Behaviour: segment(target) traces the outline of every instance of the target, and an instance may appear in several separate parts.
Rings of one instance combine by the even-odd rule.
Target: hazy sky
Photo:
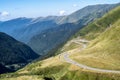
[[[55,15],[59,16],[62,15],[67,15],[71,13],[88,5],[101,4],[109,4],[116,3],[120,2],[120,0],[0,0],[0,20],[4,20],[20,17],[38,17],[42,16]]]

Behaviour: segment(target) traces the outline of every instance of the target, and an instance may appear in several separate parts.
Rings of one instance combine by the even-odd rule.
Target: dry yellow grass
[[[54,77],[58,79],[59,79],[61,74],[61,76],[65,74],[67,74],[65,73],[69,70],[70,71],[80,70],[81,68],[78,67],[70,64],[68,63],[66,63],[66,62],[61,54],[57,55],[57,56],[46,59],[45,60],[34,63],[33,63],[18,71],[18,74],[26,74],[30,73],[30,71],[34,70],[32,71],[36,71],[42,69],[44,69],[48,67],[52,67],[51,68],[55,66],[63,66],[65,67],[61,67],[61,71],[56,74],[54,74]],[[76,48],[71,49],[68,51],[66,51],[70,53],[70,54],[74,52],[79,51],[79,49],[80,49],[82,45],[74,43],[76,44],[74,45]],[[72,44],[73,46],[73,41],[72,43],[71,41],[67,43],[67,45],[71,45]],[[65,45],[67,49],[68,49],[66,45]],[[30,67],[30,70],[29,69]]]
[[[120,19],[108,29],[97,38],[95,40],[91,41],[88,47],[84,50],[80,52],[74,52],[73,55],[71,55],[72,58],[77,61],[81,63],[82,64],[83,64],[93,67],[101,68],[105,69],[120,70],[120,43],[119,45],[120,41],[120,34],[119,36],[120,28]]]
[[[83,64],[93,67],[106,69],[119,70],[120,70],[120,60],[116,58],[119,57],[115,54],[110,54],[112,55],[106,54],[101,54],[101,52],[96,52],[96,50],[92,52],[88,49],[84,50],[86,51],[81,51],[77,52],[76,50],[76,52],[74,51],[71,56],[71,58],[82,64]]]
[[[31,76],[21,76],[13,78],[6,78],[0,79],[1,80],[44,80],[38,76],[33,76],[35,75]]]
[[[70,71],[81,70],[81,68],[77,66],[73,65],[72,65],[68,68]]]

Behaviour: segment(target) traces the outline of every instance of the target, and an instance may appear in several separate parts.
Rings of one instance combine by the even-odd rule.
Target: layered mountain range
[[[120,50],[120,34],[119,36],[120,28],[120,6],[118,6],[110,11],[100,18],[90,23],[86,26],[82,27],[76,34],[72,36],[72,38],[67,41],[57,52],[60,52],[61,54],[54,56],[44,60],[39,60],[32,63],[20,70],[15,73],[1,75],[1,80],[5,80],[9,79],[14,80],[19,79],[23,79],[30,80],[28,79],[41,80],[72,80],[70,79],[77,80],[120,80]],[[44,35],[43,38],[44,38],[48,35]],[[53,31],[51,31],[51,35]],[[41,37],[37,37],[40,38],[41,40]],[[73,25],[71,24],[70,24],[68,25]]]
[[[32,18],[19,18],[3,22],[0,25],[0,31],[3,32],[4,32],[10,35],[16,39],[27,44],[37,53],[41,55],[45,55],[46,54],[50,51],[59,46],[63,43],[68,40],[70,36],[71,36],[81,28],[86,25],[90,22],[95,20],[96,19],[100,17],[106,13],[110,10],[119,5],[120,4],[105,4],[103,5],[96,5],[88,6],[73,13],[67,16],[50,16],[46,17]],[[59,38],[58,36],[59,34]],[[51,48],[50,46],[51,44]],[[74,27],[75,26],[77,27]]]

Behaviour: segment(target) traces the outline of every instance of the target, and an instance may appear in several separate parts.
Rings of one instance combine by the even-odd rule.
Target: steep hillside
[[[92,23],[91,23],[87,26],[79,31],[76,35],[77,37],[79,35],[85,37],[87,39],[93,39],[98,36],[100,35],[98,34],[102,34],[100,33],[104,31],[117,21],[120,17],[119,13],[120,15],[120,7],[116,7],[118,8],[114,9],[105,15],[101,18]]]
[[[101,16],[107,12],[114,7],[118,5],[119,4],[115,5],[101,5],[89,6],[82,9],[72,14],[72,15],[75,14],[76,16],[81,16],[81,18],[75,23],[68,23],[60,25],[57,26],[53,28],[47,29],[43,31],[39,34],[36,35],[32,37],[30,41],[28,43],[29,46],[36,52],[40,54],[47,54],[49,51],[52,52],[54,51],[50,51],[55,49],[54,48],[56,49],[56,47],[61,46],[59,45],[67,41],[69,38],[71,36],[79,30],[84,26],[88,24],[88,23]],[[87,11],[90,10],[92,11]],[[85,13],[84,15],[82,14]],[[77,18],[79,17],[74,17]],[[76,14],[77,12],[77,15]]]
[[[70,24],[65,24],[61,25],[58,27],[46,30],[39,34],[33,37],[28,44],[30,46],[32,46],[30,47],[38,53],[42,55],[44,55],[50,51],[51,50],[62,44],[67,40],[68,40],[68,38],[80,29],[80,27],[74,24],[72,24],[68,23]]]
[[[11,72],[13,71],[7,68],[1,64],[0,65],[0,74],[10,72]]]
[[[41,20],[41,17],[37,22],[36,19],[30,18],[18,18],[16,19],[15,19],[3,22],[0,24],[0,31],[3,32],[4,32],[10,35],[16,39],[25,43],[27,43],[30,39],[30,38],[39,33],[43,30],[46,29],[53,27],[56,27],[57,24],[53,21],[55,20],[50,20],[46,18],[46,20],[44,19],[45,20]],[[9,27],[10,26],[12,27]]]
[[[73,56],[70,56],[74,58],[73,59],[83,64],[94,67],[106,69],[120,70],[120,50],[119,52],[120,48],[120,34],[119,36],[120,28],[120,19],[112,25],[110,25],[112,26],[108,29],[98,37],[94,40],[91,42],[90,43],[88,47],[84,50],[81,52],[79,52],[79,54],[75,52]]]
[[[95,22],[91,24],[95,24],[96,22],[98,23],[102,23],[98,25],[100,26],[95,26],[90,24],[90,26],[88,25],[87,27],[83,28],[83,30],[87,29],[88,31],[88,28],[91,29],[91,32],[88,32],[89,36],[95,36],[96,37],[95,40],[92,40],[86,49],[78,54],[76,52],[74,55],[74,59],[81,63],[91,66],[96,67],[109,69],[113,69],[120,70],[120,50],[119,52],[120,48],[120,34],[119,36],[120,28],[120,17],[119,15],[120,11],[120,7],[117,7],[117,8],[111,11],[111,12],[107,14],[102,18],[97,21],[99,22],[95,21]],[[108,28],[108,26],[110,23],[111,25]],[[94,35],[93,34],[91,35],[91,33],[94,33]],[[95,64],[96,62],[96,66]],[[92,28],[93,27],[95,28]]]
[[[63,49],[64,49],[63,53],[54,57],[49,58],[45,60],[35,62],[26,66],[26,67],[14,73],[10,74],[8,74],[0,75],[0,79],[3,80],[8,80],[6,79],[14,80],[18,80],[22,78],[24,80],[24,79],[27,80],[31,79],[36,80],[48,80],[46,79],[51,80],[72,80],[70,79],[78,80],[82,80],[80,79],[85,80],[118,80],[120,79],[120,75],[119,74],[109,73],[103,73],[91,71],[84,69],[81,68],[72,64],[68,64],[65,60],[63,54],[67,52],[76,52],[76,50],[80,50],[82,45],[79,44],[82,44],[74,41],[79,40],[79,37],[78,39],[74,39],[70,41],[65,45]],[[76,44],[76,45],[74,44],[75,42]]]
[[[86,16],[88,16],[92,19],[94,19],[93,16],[97,18],[101,17],[103,15],[107,12],[119,5],[120,4],[104,4],[102,5],[91,5],[83,8],[67,16],[62,19],[60,23],[72,23],[82,19]],[[91,13],[91,17],[90,15]]]
[[[35,22],[32,23],[31,21],[25,28],[15,30],[14,32],[18,34],[14,34],[13,36],[19,40],[26,43],[27,44],[33,36],[37,36],[35,35],[39,34],[44,30],[52,28],[57,26],[57,24],[52,20],[48,20],[44,21],[41,21],[33,23]],[[21,34],[22,34],[22,35],[21,36]]]
[[[59,22],[66,16],[48,16],[46,17],[39,17],[32,20],[32,23],[35,23],[45,21],[53,21],[57,24],[59,24]]]
[[[13,65],[14,68],[14,65],[12,64],[18,64],[19,65],[20,63],[20,66],[23,62],[23,65],[28,63],[30,61],[35,59],[39,57],[39,55],[34,52],[31,48],[24,44],[20,42],[19,42],[13,38],[8,35],[4,33],[1,33],[0,31],[0,63],[4,64],[4,65],[9,67],[9,66]]]

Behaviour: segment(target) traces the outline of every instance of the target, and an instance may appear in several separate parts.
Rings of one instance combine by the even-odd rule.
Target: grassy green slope
[[[115,24],[111,25],[112,26],[108,29],[97,38],[93,41],[92,42],[89,46],[90,47],[98,46],[99,45],[100,47],[100,44],[102,49],[104,49],[102,51],[106,50],[106,52],[107,50],[109,54],[114,54],[119,55],[118,57],[120,57],[120,53],[119,49],[120,51],[120,43],[119,45],[120,41],[120,34],[119,36],[120,30],[120,18]]]
[[[93,39],[100,35],[102,32],[106,30],[106,28],[107,28],[111,27],[109,26],[115,23],[120,17],[119,13],[120,15],[120,6],[112,10],[101,18],[92,23],[91,23],[87,26],[80,30],[76,35],[77,36],[82,36],[87,39]]]
[[[85,64],[89,66],[100,68],[107,69],[120,70],[120,43],[119,45],[120,41],[120,34],[119,36],[120,30],[120,7],[117,7],[117,8],[113,10],[109,13],[107,14],[102,18],[101,18],[97,21],[96,21],[93,23],[82,29],[83,32],[85,28],[87,30],[88,28],[91,29],[91,32],[88,31],[87,35],[85,32],[85,37],[89,39],[91,39],[95,38],[96,39],[92,40],[88,46],[84,51],[80,52],[80,54],[77,53],[72,56],[74,59],[81,63]],[[107,27],[110,23],[111,25],[108,27]],[[94,25],[97,23],[97,24],[95,27]],[[94,33],[95,35],[95,36],[93,35]]]
[[[120,18],[115,24],[111,25],[111,27],[104,32],[98,37],[95,40],[91,41],[87,48],[81,52],[74,54],[72,57],[79,62],[87,65],[90,66],[99,68],[110,69],[120,70],[120,43],[119,45],[120,41],[120,34],[119,36],[120,30]]]

